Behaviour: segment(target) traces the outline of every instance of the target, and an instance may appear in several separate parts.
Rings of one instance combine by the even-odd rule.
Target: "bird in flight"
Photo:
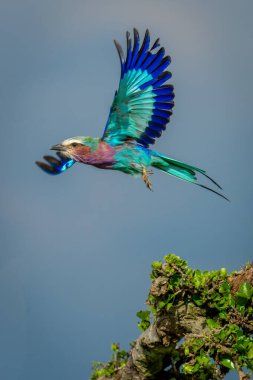
[[[150,37],[149,30],[146,30],[144,38],[141,44],[138,31],[134,28],[133,35],[133,46],[129,31],[126,33],[127,49],[125,58],[123,50],[118,42],[114,41],[119,55],[121,66],[121,74],[118,89],[115,94],[108,118],[102,137],[95,137],[79,136],[66,139],[62,143],[54,145],[51,149],[56,151],[57,158],[49,155],[44,156],[45,162],[36,161],[37,165],[46,172],[54,175],[64,172],[77,162],[94,166],[98,168],[116,170],[142,178],[148,189],[152,190],[152,185],[150,179],[153,167],[178,178],[205,188],[227,199],[223,194],[199,182],[199,176],[205,176],[214,185],[223,190],[216,182],[206,174],[205,170],[173,159],[150,149],[150,145],[155,144],[155,139],[160,137],[170,119],[174,105],[174,89],[173,85],[166,83],[171,77],[171,73],[165,69],[171,64],[171,58],[165,55],[165,49],[159,45],[159,37],[150,47]]]

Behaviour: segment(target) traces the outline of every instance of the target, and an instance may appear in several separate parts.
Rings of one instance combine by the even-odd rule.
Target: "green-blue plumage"
[[[170,158],[150,149],[149,145],[155,144],[155,139],[160,137],[170,119],[174,105],[174,89],[172,85],[164,83],[171,78],[171,73],[165,70],[171,62],[171,58],[165,55],[164,47],[157,50],[159,46],[158,38],[150,49],[150,33],[147,29],[141,46],[138,31],[134,28],[134,36],[133,47],[129,31],[127,35],[127,55],[125,60],[123,49],[116,40],[115,44],[121,61],[121,75],[118,89],[115,94],[109,115],[102,138],[82,137],[76,137],[65,140],[61,143],[51,148],[57,150],[60,161],[51,156],[44,157],[48,163],[36,162],[42,169],[51,174],[58,174],[64,171],[76,162],[86,163],[100,168],[118,170],[133,175],[141,175],[147,186],[151,190],[151,183],[148,177],[151,173],[150,168],[156,168],[176,177],[211,190],[226,199],[223,195],[203,185],[198,182],[198,174],[205,176],[214,184],[220,188],[220,186],[201,169]]]

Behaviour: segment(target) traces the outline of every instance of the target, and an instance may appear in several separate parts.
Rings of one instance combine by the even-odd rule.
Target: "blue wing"
[[[160,137],[168,122],[172,113],[174,94],[172,85],[164,84],[167,80],[171,78],[171,73],[165,70],[171,62],[170,56],[164,56],[165,52],[164,48],[156,49],[160,46],[158,38],[150,49],[150,33],[147,29],[141,47],[138,31],[134,28],[134,41],[133,48],[129,32],[126,33],[127,41],[127,55],[125,60],[123,51],[119,43],[114,41],[119,54],[121,65],[121,76],[118,90],[116,92],[102,139],[113,145],[118,145],[129,139],[133,139],[138,143],[146,147],[155,143],[155,138]]]
[[[49,164],[48,164],[44,162],[36,161],[36,164],[43,170],[49,174],[50,174],[54,175],[59,174],[65,171],[72,166],[75,162],[75,161],[66,157],[63,153],[59,152],[55,153],[57,154],[60,159],[61,160],[59,160],[52,156],[47,156],[47,155],[43,157]]]

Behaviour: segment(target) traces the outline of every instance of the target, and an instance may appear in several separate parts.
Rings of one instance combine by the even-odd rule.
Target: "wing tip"
[[[137,28],[134,27],[133,30],[134,36],[139,37],[139,33]]]
[[[40,161],[35,161],[35,163],[38,167],[44,171],[49,174],[58,174],[52,166]]]
[[[124,52],[121,45],[120,44],[115,38],[114,40],[113,40],[119,56],[121,64],[121,73],[123,73],[123,69],[125,62]]]

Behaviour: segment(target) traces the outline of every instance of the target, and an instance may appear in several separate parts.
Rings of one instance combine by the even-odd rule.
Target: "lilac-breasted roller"
[[[114,41],[118,52],[121,64],[121,75],[118,89],[115,94],[106,125],[102,137],[88,137],[80,136],[66,139],[62,143],[55,145],[50,149],[55,150],[58,158],[47,155],[43,157],[47,162],[36,162],[39,167],[50,174],[59,174],[65,171],[77,162],[95,166],[102,169],[111,169],[142,177],[147,187],[152,191],[152,185],[149,177],[152,172],[152,168],[156,168],[164,172],[207,189],[227,199],[224,195],[200,183],[197,175],[203,175],[221,190],[221,187],[200,168],[176,160],[154,151],[148,147],[155,143],[155,139],[160,137],[170,119],[174,105],[174,89],[172,85],[166,83],[171,77],[171,73],[165,69],[171,64],[171,58],[165,55],[165,48],[159,48],[159,40],[158,38],[150,48],[150,35],[147,29],[141,45],[138,31],[134,29],[133,47],[129,31],[126,33],[127,45],[126,59],[119,43]]]

